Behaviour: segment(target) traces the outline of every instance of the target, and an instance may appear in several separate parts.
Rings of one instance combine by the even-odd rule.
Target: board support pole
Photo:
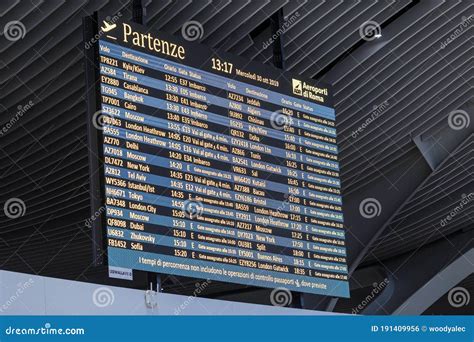
[[[285,70],[284,46],[283,33],[282,29],[284,20],[283,17],[283,8],[281,8],[273,14],[270,18],[271,26],[271,35],[272,39],[275,35],[276,38],[273,43],[273,63],[275,67]]]
[[[132,21],[138,24],[144,25],[146,20],[145,19],[145,10],[143,6],[142,0],[132,0],[132,2],[130,3],[132,15]]]

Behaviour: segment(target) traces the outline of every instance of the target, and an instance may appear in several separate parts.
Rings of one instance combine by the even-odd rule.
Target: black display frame
[[[101,110],[101,102],[99,60],[99,49],[98,47],[99,39],[95,39],[89,48],[85,49],[85,69],[87,92],[87,122],[89,153],[89,163],[91,202],[91,227],[93,243],[93,257],[95,266],[108,266],[107,248],[106,217],[104,209],[106,201],[105,190],[104,161],[104,156],[102,146],[100,142],[104,139],[102,131],[96,128],[93,123],[94,114]],[[99,25],[101,14],[96,12],[92,16],[84,18],[83,24],[84,32],[84,42],[89,42],[99,35]],[[137,272],[149,274],[149,279],[153,279],[153,274],[160,274],[134,269],[133,273]],[[300,295],[322,296],[331,298],[333,296],[327,295],[321,295],[299,292],[294,292]],[[317,82],[330,89],[330,85],[323,82]],[[328,97],[331,102],[327,105],[332,107],[332,98]],[[193,277],[179,276],[190,279],[198,279]],[[294,77],[302,78],[301,76],[293,73]],[[269,288],[252,285],[256,288]],[[276,68],[274,69],[283,72]]]

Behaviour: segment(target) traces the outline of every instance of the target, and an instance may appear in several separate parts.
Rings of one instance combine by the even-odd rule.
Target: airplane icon
[[[109,24],[107,21],[103,20],[104,27],[103,25],[101,28],[103,32],[108,32],[114,29],[117,25],[115,24]]]

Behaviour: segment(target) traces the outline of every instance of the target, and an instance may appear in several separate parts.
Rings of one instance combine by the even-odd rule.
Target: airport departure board
[[[103,167],[102,182],[106,212],[104,223],[109,268],[139,270],[272,288],[283,287],[293,291],[345,297],[349,294],[334,111],[330,86],[289,73],[167,34],[151,31],[140,25],[120,20],[113,23],[102,22],[97,48],[99,87],[98,94],[103,122],[100,145]]]

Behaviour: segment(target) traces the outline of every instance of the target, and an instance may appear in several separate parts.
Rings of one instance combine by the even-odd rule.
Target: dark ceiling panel
[[[347,0],[325,1],[321,0],[299,1],[164,0],[145,2],[145,20],[150,27],[181,36],[181,27],[191,19],[203,24],[203,43],[271,65],[273,49],[265,44],[271,36],[269,18],[281,9],[288,24],[283,34],[284,54],[287,68],[310,77],[318,77],[333,84],[335,97],[344,201],[350,201],[352,195],[360,191],[369,192],[383,175],[392,172],[415,154],[414,137],[442,132],[455,135],[456,148],[446,147],[448,157],[428,177],[387,223],[387,230],[373,242],[364,260],[365,266],[416,249],[421,245],[473,227],[472,206],[441,228],[438,223],[469,191],[473,191],[473,125],[462,131],[454,131],[448,127],[448,113],[462,109],[472,118],[473,100],[473,61],[472,26],[448,40],[471,15],[474,5],[472,1]],[[89,199],[87,126],[82,29],[82,18],[98,10],[115,13],[120,11],[124,18],[131,18],[129,2],[124,0],[76,1],[10,1],[0,2],[0,28],[13,20],[20,20],[26,28],[24,39],[10,41],[0,29],[0,126],[6,125],[17,112],[32,102],[32,106],[0,139],[0,204],[12,197],[21,197],[27,205],[27,215],[14,221],[0,213],[0,267],[55,276],[87,280],[97,272],[92,266],[90,230],[83,223],[90,216]],[[382,38],[373,40],[361,35],[360,27],[373,20],[379,24]],[[165,286],[172,291],[178,292],[194,285],[180,282],[174,277],[167,277]],[[216,283],[212,293],[229,293],[242,286]],[[378,118],[366,124],[375,111]],[[65,246],[75,253],[65,253]],[[361,126],[362,131],[353,137]]]

